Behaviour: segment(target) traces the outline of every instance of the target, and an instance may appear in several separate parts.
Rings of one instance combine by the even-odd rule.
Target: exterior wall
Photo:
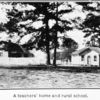
[[[88,65],[87,64],[87,57],[90,56],[90,65],[95,65],[99,66],[99,54],[97,52],[93,51],[92,51],[88,53],[84,56],[84,64]],[[97,58],[96,62],[95,60],[94,62],[94,56],[98,57]]]
[[[0,57],[8,57],[8,52],[3,50],[1,50],[0,53]]]
[[[72,57],[71,64],[73,64],[77,65],[82,64],[81,60],[81,56],[77,55],[73,56]]]
[[[8,57],[8,52],[6,51],[3,52],[3,57]]]
[[[71,61],[72,64],[83,65],[94,65],[99,66],[99,54],[97,52],[93,51],[92,51],[88,53],[84,56],[84,60],[82,62],[81,58],[82,57],[78,55],[72,56],[72,63]],[[87,63],[87,57],[90,56],[90,64]],[[95,60],[94,62],[94,56],[98,57],[97,58],[96,62]]]

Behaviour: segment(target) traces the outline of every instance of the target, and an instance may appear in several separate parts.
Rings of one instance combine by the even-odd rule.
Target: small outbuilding
[[[100,48],[98,47],[86,47],[84,48],[83,48],[72,53],[71,59],[71,63],[75,65],[81,65],[94,66],[100,66]]]
[[[0,57],[31,57],[35,55],[32,54],[27,50],[21,46],[15,43],[10,42],[12,41],[6,42],[8,41],[0,41]]]

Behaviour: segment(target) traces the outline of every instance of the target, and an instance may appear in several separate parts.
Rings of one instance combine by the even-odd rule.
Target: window
[[[81,61],[84,61],[84,55],[81,56]]]
[[[97,61],[97,56],[94,56],[94,61]]]

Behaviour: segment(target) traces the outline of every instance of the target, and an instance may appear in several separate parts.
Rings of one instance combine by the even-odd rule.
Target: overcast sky
[[[84,42],[84,38],[83,38],[85,33],[83,33],[83,32],[76,29],[75,29],[72,31],[67,32],[64,34],[66,34],[77,42],[78,42],[79,45],[79,49],[80,48],[84,47],[83,42]],[[81,9],[83,8],[80,6],[75,5],[75,3],[71,2],[70,2],[73,6],[73,8],[74,6],[76,10],[68,15],[69,14],[64,15],[63,18],[66,19],[70,18],[71,19],[78,17],[78,16],[82,18],[83,19],[87,16],[83,13],[82,13]],[[12,6],[10,5],[4,5],[0,4],[0,22],[6,23],[8,20],[6,16],[6,10],[5,9],[7,8],[12,9]],[[5,39],[9,37],[6,35],[7,34],[3,32],[3,34],[0,34],[0,39],[2,39],[7,40]],[[31,37],[31,35],[29,36],[29,34],[27,37],[23,37],[25,38],[21,40],[21,44],[22,44],[29,39],[30,36]],[[33,9],[34,11],[34,8],[30,6],[29,6],[26,8],[25,9],[20,7],[19,5],[18,8],[20,10],[30,9],[28,10]],[[34,23],[34,26],[38,27],[38,25],[42,25],[41,21],[40,23]],[[50,24],[51,27],[54,22],[52,21],[51,21],[49,24]],[[62,6],[58,9],[61,9],[65,7]],[[14,40],[18,38],[18,36],[16,35],[17,38],[13,39]]]

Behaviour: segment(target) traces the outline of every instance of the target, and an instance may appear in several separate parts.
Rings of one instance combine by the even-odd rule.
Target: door
[[[87,64],[90,65],[91,65],[91,57],[89,56],[87,56]]]

